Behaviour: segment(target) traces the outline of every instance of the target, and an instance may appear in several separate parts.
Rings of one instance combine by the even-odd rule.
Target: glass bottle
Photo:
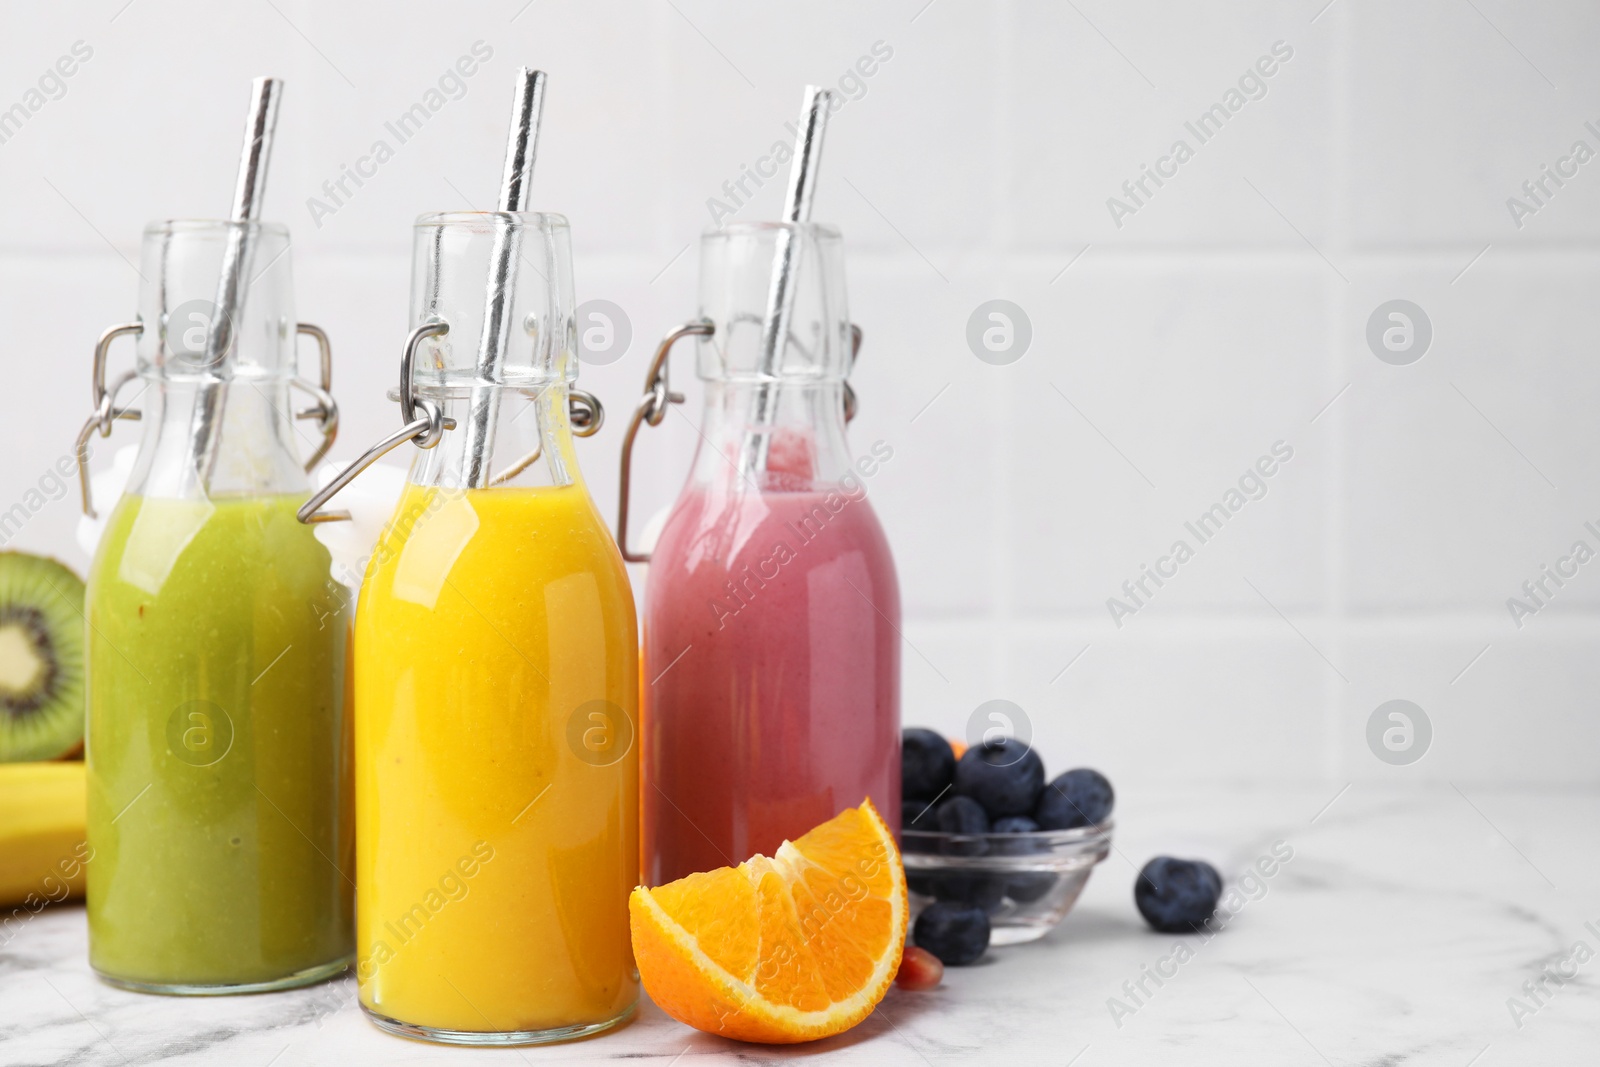
[[[223,993],[274,989],[312,982],[345,968],[353,951],[351,745],[345,708],[349,615],[329,575],[330,554],[294,516],[308,485],[301,455],[309,446],[313,463],[331,443],[337,415],[326,389],[331,366],[321,330],[294,322],[288,230],[279,224],[174,219],[149,226],[144,234],[139,322],[107,330],[95,354],[96,412],[80,437],[80,469],[89,432],[108,433],[115,418],[142,418],[144,433],[130,481],[107,522],[88,581],[88,912],[90,964],[113,985],[163,993]],[[137,334],[137,368],[115,384],[139,380],[142,415],[119,406],[104,386],[105,359],[112,339]],[[304,332],[322,347],[322,388],[296,378],[296,340]],[[315,395],[323,440],[297,427],[293,388]],[[240,248],[248,249],[233,302],[219,306],[218,279]],[[85,508],[94,515],[85,478]]]
[[[575,389],[575,315],[568,226],[557,214],[495,212],[427,215],[416,222],[411,334],[402,362],[400,398],[408,425],[369,456],[410,437],[418,445],[405,491],[366,568],[355,629],[358,860],[358,977],[362,1007],[380,1027],[411,1036],[463,1044],[521,1044],[565,1039],[605,1030],[631,1014],[638,996],[626,901],[637,880],[637,635],[635,609],[622,559],[578,472],[569,408],[583,412],[588,433],[598,428],[598,405]]]
[[[853,455],[846,440],[847,376],[855,350],[846,306],[841,235],[819,224],[739,224],[703,235],[700,292],[702,319],[664,341],[625,449],[640,418],[657,423],[669,399],[663,360],[679,334],[698,335],[698,372],[706,391],[699,444],[690,474],[650,558],[644,613],[641,795],[644,881],[651,886],[765,853],[869,796],[891,827],[899,827],[900,653],[898,583],[889,547],[866,493],[871,478],[894,453],[884,441]],[[792,301],[785,343],[771,348],[773,279],[782,255],[792,263]]]

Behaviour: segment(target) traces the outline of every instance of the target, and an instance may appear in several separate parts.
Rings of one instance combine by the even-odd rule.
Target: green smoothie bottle
[[[330,580],[328,552],[294,513],[310,491],[305,470],[324,453],[336,427],[326,337],[293,317],[288,231],[280,225],[252,221],[174,220],[153,224],[144,232],[140,320],[106,331],[96,352],[96,410],[79,443],[121,418],[141,418],[144,435],[130,482],[111,514],[91,568],[88,593],[88,913],[91,966],[108,982],[140,991],[198,994],[262,991],[309,983],[343,970],[353,953],[353,835],[348,656],[351,611],[343,587]],[[137,367],[108,391],[104,386],[105,354],[116,336],[137,334]],[[296,377],[299,336],[315,338],[323,357],[321,386]],[[117,387],[137,383],[139,413],[118,406]]]

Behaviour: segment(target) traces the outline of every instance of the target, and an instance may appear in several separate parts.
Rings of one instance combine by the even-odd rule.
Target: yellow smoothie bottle
[[[416,225],[412,331],[405,347],[399,394],[406,427],[370,453],[410,440],[418,448],[401,502],[367,562],[354,633],[357,858],[357,971],[362,1007],[380,1027],[410,1036],[462,1044],[524,1044],[582,1036],[612,1027],[632,1014],[639,989],[628,935],[627,896],[637,881],[637,638],[635,609],[620,553],[583,484],[573,451],[573,435],[598,428],[599,404],[571,387],[577,370],[568,224],[561,216],[510,211],[424,215]],[[301,510],[307,518],[328,499],[326,490]]]

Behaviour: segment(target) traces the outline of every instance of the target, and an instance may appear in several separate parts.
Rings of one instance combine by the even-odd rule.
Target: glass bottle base
[[[220,996],[280,991],[315,984],[335,976],[347,969],[353,960],[354,956],[345,956],[331,962],[314,966],[277,979],[258,982],[230,983],[170,983],[150,982],[127,979],[96,970],[96,975],[107,984],[130,991],[152,994],[183,996]]]
[[[389,1033],[418,1040],[444,1044],[474,1046],[513,1046],[547,1044],[575,1040],[596,1035],[620,1026],[633,1016],[637,1005],[630,1005],[618,1015],[601,1022],[540,1030],[512,1031],[466,1031],[428,1027],[407,1023],[384,1015],[362,1004],[362,1010],[375,1025]]]

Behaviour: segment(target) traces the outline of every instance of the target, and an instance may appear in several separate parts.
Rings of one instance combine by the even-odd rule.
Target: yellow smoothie
[[[372,1012],[414,1027],[473,1033],[544,1031],[606,1023],[629,1011],[638,997],[626,899],[637,880],[637,635],[632,596],[619,553],[583,486],[449,490],[412,484],[368,566],[356,617],[357,964],[361,1001]]]

